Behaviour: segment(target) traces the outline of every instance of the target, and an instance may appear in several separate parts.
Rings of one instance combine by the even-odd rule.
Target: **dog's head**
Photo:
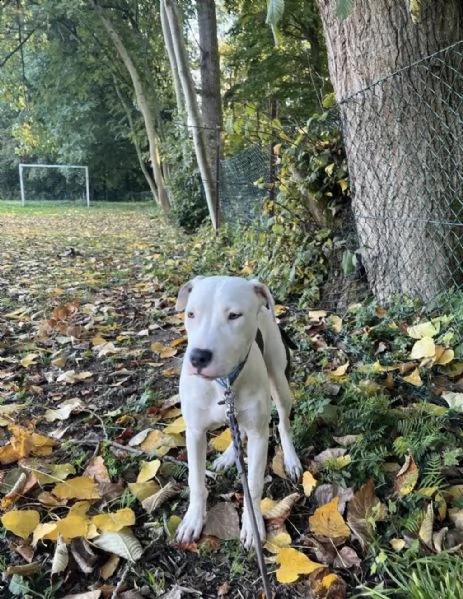
[[[256,281],[248,281],[240,277],[220,276],[197,277],[183,286],[179,293],[176,306],[177,311],[185,310],[185,323],[188,335],[188,345],[185,357],[188,373],[213,379],[226,376],[245,359],[256,336],[259,312],[266,306],[273,312],[274,302],[269,290],[266,286]]]

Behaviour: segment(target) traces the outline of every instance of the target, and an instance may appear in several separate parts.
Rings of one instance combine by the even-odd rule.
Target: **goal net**
[[[88,166],[71,165],[27,164],[19,164],[20,189],[22,206],[28,203],[47,203],[51,202],[64,203],[75,205],[90,205]]]

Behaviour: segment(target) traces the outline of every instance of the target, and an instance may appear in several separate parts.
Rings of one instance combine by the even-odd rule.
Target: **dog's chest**
[[[219,403],[223,400],[223,393],[219,393],[217,389],[217,392],[203,393],[182,393],[182,413],[187,423],[200,422],[202,426],[209,429],[221,425],[226,421],[227,417],[226,413],[227,409],[223,403]]]

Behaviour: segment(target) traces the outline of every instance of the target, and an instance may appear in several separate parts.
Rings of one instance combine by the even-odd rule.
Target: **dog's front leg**
[[[268,439],[268,425],[262,431],[254,432],[248,434],[248,481],[249,489],[253,506],[248,506],[245,499],[244,506],[241,533],[241,540],[247,549],[255,542],[251,518],[249,510],[253,508],[257,524],[258,531],[261,541],[264,541],[266,534],[265,526],[261,511],[260,505],[262,497],[265,470],[267,461]]]
[[[205,485],[205,472],[207,443],[205,430],[191,429],[191,427],[187,427],[186,436],[189,469],[188,480],[190,495],[190,501],[188,509],[177,531],[177,538],[178,542],[187,543],[199,537],[205,522],[207,491]]]

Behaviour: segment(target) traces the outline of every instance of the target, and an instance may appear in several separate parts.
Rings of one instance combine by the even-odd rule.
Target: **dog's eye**
[[[241,317],[243,315],[239,313],[236,313],[230,312],[228,316],[228,320],[235,320]]]
[[[192,311],[188,312],[187,313],[187,318],[192,319],[194,318],[194,312],[190,312]]]

